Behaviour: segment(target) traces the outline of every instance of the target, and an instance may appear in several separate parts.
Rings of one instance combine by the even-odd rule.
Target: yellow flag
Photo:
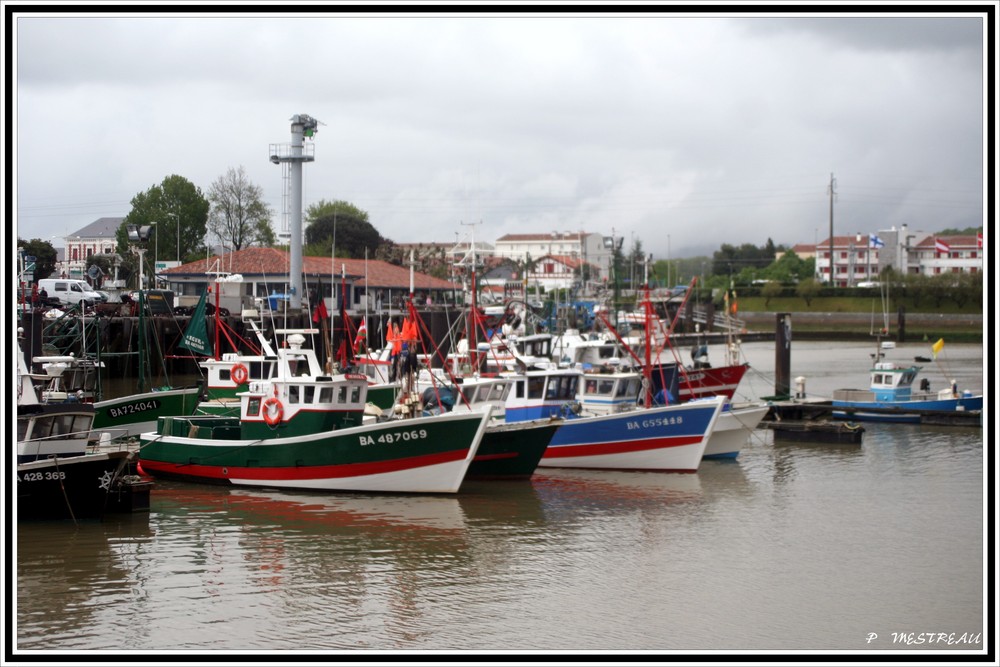
[[[944,342],[943,338],[937,341],[932,347],[935,358],[944,346]]]

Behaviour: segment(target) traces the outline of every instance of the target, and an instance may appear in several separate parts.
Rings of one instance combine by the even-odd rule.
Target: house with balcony
[[[871,234],[853,234],[833,237],[833,285],[841,287],[851,287],[863,283],[877,281],[880,274],[888,267],[899,274],[919,274],[931,276],[946,273],[974,273],[983,271],[982,235],[937,235],[925,232],[912,232],[904,225],[899,228],[893,227]],[[830,283],[830,237],[815,245],[816,279],[821,282]],[[871,236],[878,240],[873,244]]]

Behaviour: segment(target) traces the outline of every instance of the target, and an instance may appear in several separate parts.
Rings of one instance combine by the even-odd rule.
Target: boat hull
[[[17,516],[19,520],[64,519],[98,519],[115,511],[130,511],[133,499],[120,496],[131,491],[122,486],[122,479],[128,472],[128,464],[132,456],[128,451],[115,451],[33,461],[17,465]]]
[[[424,493],[456,493],[478,449],[489,419],[489,412],[390,421],[312,434],[260,440],[231,439],[233,420],[221,419],[215,427],[211,418],[201,418],[198,433],[207,428],[212,437],[184,437],[172,434],[189,430],[182,420],[169,420],[174,433],[145,433],[140,436],[140,462],[144,473],[157,477],[240,486],[305,489],[332,491],[358,491]]]
[[[150,392],[101,401],[94,403],[95,414],[93,427],[95,431],[109,432],[113,438],[132,436],[155,429],[158,416],[192,415],[199,404],[199,387],[185,388]]]
[[[558,420],[540,420],[531,422],[505,423],[493,423],[487,428],[477,453],[467,473],[466,479],[525,479],[530,478],[538,466],[549,444],[562,422]]]
[[[747,363],[736,365],[687,369],[679,373],[676,364],[655,365],[651,374],[655,394],[665,386],[676,392],[679,402],[686,402],[691,400],[716,396],[725,396],[731,399],[743,377],[749,368]]]
[[[833,409],[832,416],[836,419],[859,421],[896,423],[920,423],[927,414],[935,415],[952,413],[981,411],[983,399],[981,395],[977,396],[945,399],[902,401],[847,401],[834,399],[831,403]]]
[[[635,410],[629,412],[567,420],[555,433],[538,467],[554,467],[632,470],[650,470],[692,473],[697,471],[709,437],[720,414],[724,399],[720,397],[702,402]]]
[[[769,406],[753,406],[755,407],[731,409],[727,407],[720,415],[706,446],[703,458],[708,459],[719,459],[736,458],[747,443],[750,436],[769,410]]]

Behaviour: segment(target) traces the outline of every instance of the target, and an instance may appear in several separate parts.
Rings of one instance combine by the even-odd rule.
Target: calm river
[[[469,659],[501,660],[514,654],[598,654],[625,659],[645,654],[718,652],[718,658],[752,652],[807,654],[853,652],[979,654],[993,644],[991,597],[985,594],[996,564],[985,559],[984,510],[992,517],[994,456],[985,457],[982,428],[868,424],[862,445],[775,444],[767,431],[755,431],[737,461],[705,462],[696,475],[541,470],[525,483],[479,482],[453,497],[307,494],[157,482],[148,514],[100,523],[17,524],[8,576],[13,589],[16,654],[58,661],[63,655],[102,651],[197,657],[244,651],[292,660],[299,651],[351,657],[412,657],[423,652],[459,652]],[[826,397],[837,387],[866,387],[871,344],[795,342],[791,375],[806,377],[807,394]],[[924,373],[938,389],[957,378],[961,388],[981,389],[985,378],[982,346],[948,345]],[[751,367],[740,398],[773,394],[774,344],[753,342],[742,349]],[[890,351],[888,358],[903,361],[929,354],[929,343],[912,343]],[[722,363],[723,348],[711,347],[712,362]]]

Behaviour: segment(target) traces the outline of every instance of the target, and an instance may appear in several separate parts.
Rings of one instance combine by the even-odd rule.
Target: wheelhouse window
[[[544,393],[545,381],[545,377],[530,377],[528,380],[528,398],[533,399],[543,398]]]

